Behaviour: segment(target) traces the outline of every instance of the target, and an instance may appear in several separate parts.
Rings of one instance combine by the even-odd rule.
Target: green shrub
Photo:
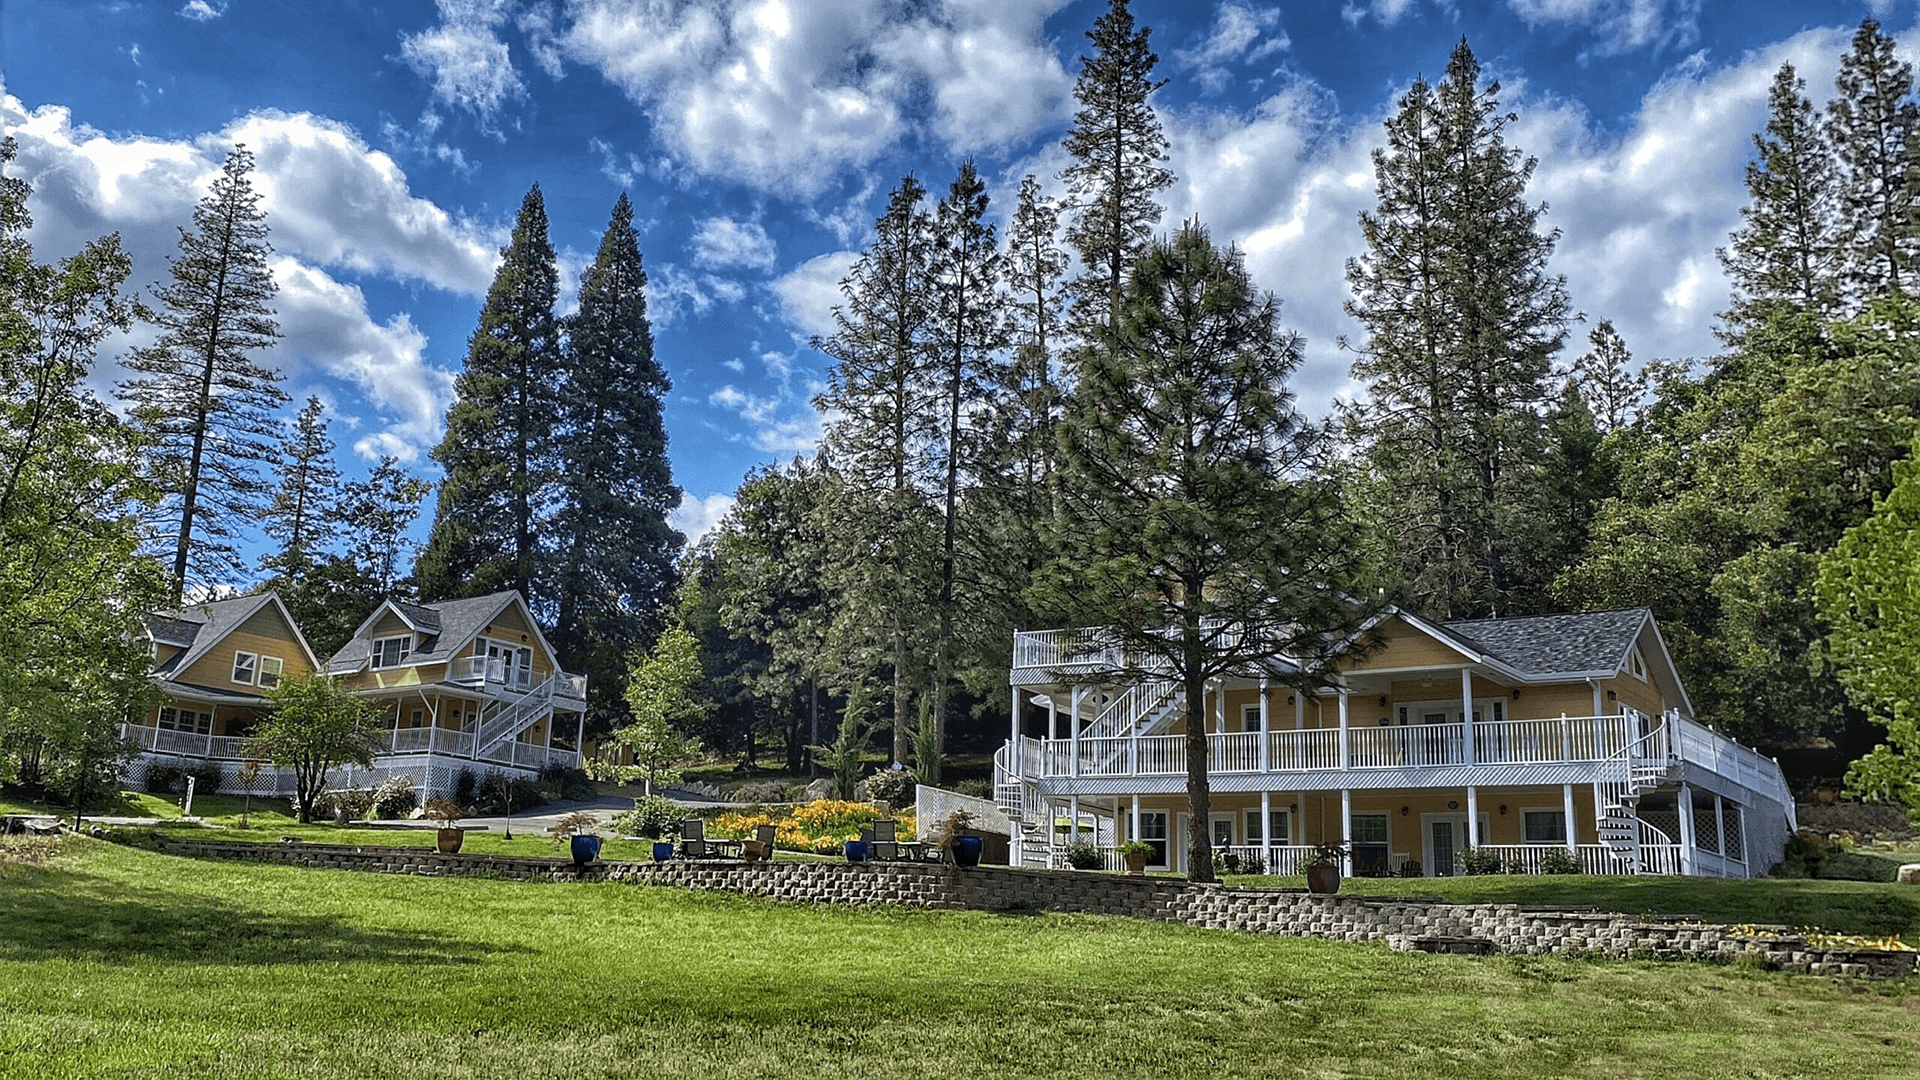
[[[895,809],[912,804],[916,785],[915,777],[906,769],[887,769],[874,774],[865,781],[869,801],[884,801]]]
[[[568,800],[581,800],[593,798],[597,792],[586,772],[579,767],[558,762],[550,762],[540,770],[539,781],[554,790],[560,798]]]
[[[950,790],[958,794],[990,800],[994,798],[994,793],[992,781],[984,779],[972,779],[957,782],[951,785]]]
[[[455,803],[464,807],[471,807],[474,803],[479,789],[479,778],[472,768],[462,767],[456,777],[453,799]]]
[[[209,761],[203,761],[186,768],[185,773],[194,779],[194,787],[197,795],[209,795],[217,793],[225,781],[225,772],[219,764]]]
[[[1557,848],[1545,853],[1540,860],[1540,873],[1551,875],[1573,874],[1578,872],[1578,865],[1573,855],[1564,849]]]
[[[145,790],[150,793],[159,794],[171,794],[183,789],[185,770],[179,766],[160,764],[147,767],[145,778]]]
[[[606,826],[614,836],[641,836],[657,839],[674,832],[680,820],[687,816],[685,809],[670,799],[657,795],[637,799],[633,808],[610,819]]]
[[[1822,879],[1890,883],[1896,880],[1899,863],[1893,860],[1865,853],[1836,850],[1830,850],[1821,861],[1816,876]]]
[[[1502,861],[1497,855],[1478,849],[1468,848],[1461,853],[1458,859],[1463,875],[1487,875],[1498,874],[1503,871]]]
[[[404,774],[396,774],[389,777],[374,793],[372,803],[373,814],[379,819],[395,819],[405,817],[419,805],[419,796],[410,777]]]
[[[1077,870],[1091,870],[1103,868],[1105,861],[1104,855],[1095,844],[1084,840],[1069,843],[1064,850],[1064,856],[1069,866]]]

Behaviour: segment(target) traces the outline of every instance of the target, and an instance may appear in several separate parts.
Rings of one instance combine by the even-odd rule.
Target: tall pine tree
[[[1920,152],[1920,107],[1912,100],[1913,66],[1896,58],[1894,41],[1873,18],[1864,19],[1836,76],[1837,96],[1828,105],[1827,133],[1840,167],[1840,247],[1845,278],[1856,307],[1880,296],[1914,289],[1914,259],[1920,252],[1920,219],[1917,215],[1913,155]]]
[[[1479,65],[1464,39],[1451,56],[1446,77],[1436,88],[1417,80],[1387,123],[1388,146],[1373,153],[1379,208],[1360,215],[1366,253],[1348,262],[1349,312],[1368,329],[1352,374],[1368,388],[1367,401],[1348,414],[1349,430],[1365,459],[1382,546],[1399,563],[1413,607],[1431,616],[1452,618],[1510,613],[1516,582],[1508,562],[1518,520],[1526,515],[1524,479],[1538,452],[1539,416],[1553,353],[1560,347],[1569,313],[1564,281],[1545,270],[1557,233],[1539,229],[1540,208],[1523,197],[1536,162],[1505,143],[1504,128],[1516,118],[1498,109],[1498,83],[1482,85]]]
[[[1768,312],[1783,303],[1825,319],[1837,314],[1842,293],[1836,233],[1835,178],[1831,152],[1820,130],[1802,80],[1789,62],[1779,69],[1769,92],[1769,118],[1764,132],[1753,135],[1756,157],[1745,170],[1749,203],[1742,209],[1743,223],[1720,254],[1734,288],[1734,301],[1725,318],[1732,338],[1765,321]]]
[[[333,462],[334,446],[324,414],[325,405],[318,396],[311,396],[281,441],[280,453],[273,463],[275,482],[273,496],[263,512],[263,529],[280,546],[260,560],[263,569],[282,574],[297,574],[314,563],[325,547],[339,513],[340,474]]]
[[[540,188],[536,183],[527,195],[471,339],[466,367],[455,383],[456,399],[448,414],[446,433],[432,455],[444,468],[431,534],[418,562],[414,576],[423,599],[431,600],[480,595],[513,588],[541,608],[532,588],[538,536],[536,514],[555,476],[553,434],[558,411],[558,377],[562,366],[558,322],[554,311],[559,277]]]
[[[1156,198],[1175,178],[1165,166],[1168,144],[1149,98],[1164,82],[1151,78],[1158,59],[1149,46],[1150,29],[1137,29],[1127,0],[1111,0],[1111,7],[1087,34],[1095,53],[1083,58],[1074,93],[1078,108],[1064,147],[1074,160],[1063,172],[1073,212],[1066,238],[1080,258],[1082,274],[1071,283],[1073,325],[1084,342],[1117,330],[1117,304],[1139,252],[1147,245],[1163,211]]]
[[[565,377],[560,400],[560,474],[551,526],[554,550],[546,583],[535,591],[552,600],[555,616],[552,643],[569,669],[588,673],[596,720],[618,710],[622,658],[650,647],[663,624],[663,610],[674,590],[676,558],[685,540],[666,520],[681,498],[669,465],[661,403],[671,384],[655,357],[645,291],[647,281],[628,197],[623,193],[616,203],[595,260],[582,279],[578,312],[568,320]]]
[[[280,337],[271,304],[276,290],[268,265],[267,225],[251,182],[253,156],[237,145],[193,215],[193,229],[180,229],[180,255],[170,263],[170,282],[155,286],[157,341],[132,353],[124,366],[136,376],[119,387],[150,440],[165,511],[174,520],[169,587],[172,603],[181,603],[189,581],[203,588],[231,587],[247,575],[236,541],[257,521],[267,488],[259,468],[276,457],[279,429],[277,410],[289,400],[277,385],[282,376],[253,358]]]

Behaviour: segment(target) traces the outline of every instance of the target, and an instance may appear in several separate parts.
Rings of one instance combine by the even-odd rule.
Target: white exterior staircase
[[[1597,799],[1596,812],[1599,839],[1630,873],[1679,873],[1676,840],[1638,816],[1639,798],[1673,778],[1678,764],[1672,754],[1665,720],[1601,764],[1596,790]]]
[[[553,698],[560,679],[570,677],[554,674],[525,693],[513,696],[504,695],[490,700],[483,708],[477,722],[472,756],[477,759],[488,758],[501,744],[553,714]]]

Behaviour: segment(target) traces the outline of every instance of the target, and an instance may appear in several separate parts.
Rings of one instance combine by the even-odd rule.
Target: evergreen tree
[[[1067,231],[1067,240],[1080,257],[1081,275],[1070,285],[1073,324],[1083,341],[1094,341],[1101,327],[1110,336],[1118,324],[1116,306],[1138,253],[1146,246],[1163,212],[1156,195],[1174,182],[1173,174],[1160,163],[1166,161],[1168,144],[1149,99],[1165,82],[1151,79],[1158,58],[1149,47],[1150,29],[1136,29],[1128,0],[1111,0],[1111,6],[1087,34],[1095,52],[1085,57],[1073,91],[1078,107],[1064,147],[1074,160],[1061,175],[1069,190],[1073,215]]]
[[[346,557],[371,586],[375,597],[392,595],[401,589],[400,570],[414,543],[405,536],[419,514],[422,502],[432,490],[431,485],[403,471],[392,455],[382,457],[366,480],[347,484],[340,512],[341,525],[348,539]]]
[[[262,568],[291,576],[312,565],[325,547],[324,539],[333,533],[339,509],[336,504],[340,488],[340,475],[332,460],[335,448],[324,415],[324,404],[318,396],[311,396],[286,434],[272,466],[275,479],[273,498],[263,512],[263,527],[268,536],[279,543],[279,549],[261,559]]]
[[[251,182],[253,155],[237,145],[194,214],[193,229],[180,229],[180,255],[170,262],[170,283],[155,286],[157,341],[132,353],[124,366],[138,376],[120,385],[150,443],[167,512],[178,520],[172,537],[171,600],[179,605],[190,577],[200,586],[230,585],[246,575],[235,541],[257,519],[267,488],[258,468],[275,457],[279,432],[278,409],[287,402],[278,373],[255,362],[251,355],[271,346],[279,336],[271,303],[277,289],[268,267],[267,225]]]
[[[989,202],[984,185],[970,161],[962,166],[946,197],[938,204],[932,225],[929,273],[933,303],[929,324],[932,367],[944,405],[936,451],[942,475],[942,532],[938,636],[932,698],[926,712],[932,727],[929,760],[916,762],[921,782],[939,783],[938,755],[944,752],[947,706],[954,652],[959,511],[966,488],[976,483],[982,468],[982,446],[968,414],[997,410],[997,389],[1006,382],[998,360],[1007,339],[1000,284],[1004,269],[993,226],[984,219]]]
[[[430,600],[480,595],[515,588],[547,618],[551,613],[532,587],[539,531],[538,510],[549,495],[555,471],[553,435],[558,411],[558,378],[562,367],[558,325],[554,310],[559,281],[541,190],[536,183],[526,196],[470,343],[466,367],[455,383],[456,399],[448,414],[445,435],[431,456],[444,467],[432,531],[414,574],[422,597]]]
[[[1721,250],[1720,256],[1735,288],[1734,302],[1726,317],[1732,337],[1764,319],[1767,308],[1784,303],[1824,318],[1837,314],[1841,291],[1836,235],[1835,179],[1831,152],[1819,128],[1803,82],[1789,62],[1779,69],[1769,93],[1769,119],[1764,132],[1753,136],[1756,158],[1745,169],[1749,203],[1742,209],[1744,224],[1732,234],[1730,248]]]
[[[875,237],[840,287],[847,301],[833,309],[837,332],[814,344],[837,361],[817,405],[839,417],[825,435],[834,467],[847,481],[830,513],[838,515],[844,555],[836,564],[848,603],[839,615],[863,627],[884,627],[893,685],[893,761],[907,760],[916,636],[929,621],[934,588],[929,587],[927,556],[938,548],[936,514],[926,495],[941,409],[927,376],[934,298],[930,295],[931,225],[922,203],[926,190],[909,174],[891,194],[887,210],[876,224]]]
[[[1286,384],[1302,359],[1300,337],[1279,327],[1277,300],[1255,290],[1237,252],[1215,249],[1203,228],[1189,223],[1172,242],[1153,245],[1141,256],[1122,300],[1120,329],[1091,349],[1062,431],[1063,558],[1040,589],[1086,631],[1088,650],[1131,659],[1112,669],[1088,674],[1091,682],[1171,679],[1185,688],[1190,877],[1212,880],[1208,751],[1202,701],[1208,680],[1247,672],[1283,655],[1294,664],[1303,693],[1326,675],[1330,649],[1367,613],[1350,602],[1365,579],[1338,492],[1318,477],[1324,451],[1323,431],[1302,421]]]
[[[1871,17],[1862,22],[1836,76],[1837,97],[1828,104],[1827,134],[1840,168],[1840,255],[1845,278],[1855,304],[1914,287],[1912,263],[1920,249],[1920,220],[1917,215],[1913,157],[1920,152],[1920,106],[1912,101],[1913,65],[1895,58],[1895,43]]]
[[[550,528],[554,539],[553,569],[536,593],[551,601],[556,615],[552,643],[569,669],[587,672],[595,716],[606,717],[619,710],[618,675],[622,658],[647,647],[662,625],[663,610],[674,590],[674,565],[685,539],[666,520],[681,498],[669,464],[661,403],[671,384],[655,357],[645,291],[647,281],[628,197],[623,193],[616,203],[595,260],[582,279],[579,310],[568,322],[565,377],[560,401],[561,467]]]
[[[1604,434],[1626,427],[1638,414],[1649,388],[1647,373],[1631,371],[1631,355],[1623,339],[1610,320],[1602,320],[1589,335],[1591,350],[1574,361],[1572,383],[1599,433]],[[1564,401],[1560,410],[1567,411]]]
[[[1385,549],[1396,554],[1415,608],[1435,617],[1491,616],[1508,611],[1514,584],[1508,563],[1526,475],[1538,454],[1538,410],[1546,395],[1546,378],[1569,316],[1564,281],[1544,269],[1558,233],[1538,228],[1543,207],[1527,204],[1523,193],[1536,163],[1505,143],[1504,128],[1516,118],[1498,110],[1498,83],[1481,86],[1479,65],[1463,39],[1451,57],[1446,77],[1436,88],[1417,80],[1387,123],[1388,146],[1374,153],[1379,209],[1360,215],[1367,253],[1348,262],[1349,311],[1369,332],[1352,374],[1367,386],[1368,400],[1348,415],[1350,431],[1371,470],[1369,507],[1382,516]]]

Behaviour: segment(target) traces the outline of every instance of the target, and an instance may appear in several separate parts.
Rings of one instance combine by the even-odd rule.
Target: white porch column
[[[1748,878],[1755,877],[1755,865],[1751,859],[1747,842],[1747,836],[1746,823],[1747,815],[1744,803],[1737,806],[1739,825],[1738,832],[1742,854],[1742,863],[1745,869],[1744,876]]]
[[[1271,792],[1264,790],[1261,792],[1260,817],[1263,852],[1263,861],[1266,865],[1268,873],[1273,873],[1273,839],[1271,835]]]
[[[1069,803],[1070,824],[1069,835],[1070,842],[1078,842],[1080,838],[1080,804],[1078,795],[1070,796]]]
[[[1008,777],[1015,780],[1020,778],[1021,758],[1020,746],[1021,726],[1021,689],[1014,687],[1011,694],[1011,715],[1008,757]]]
[[[214,733],[218,726],[218,705],[212,705],[210,709],[209,730],[206,737],[206,746],[204,756],[211,759]]]
[[[1463,753],[1464,763],[1469,766],[1474,765],[1476,760],[1474,741],[1473,710],[1473,698],[1471,684],[1471,670],[1463,666],[1461,674],[1461,689],[1463,708]],[[1473,830],[1470,824],[1469,833]]]
[[[1695,824],[1692,801],[1692,792],[1690,786],[1684,783],[1680,785],[1678,797],[1680,826],[1681,835],[1679,839],[1680,846],[1681,874],[1692,876],[1695,869],[1694,851],[1695,847]]]
[[[1338,691],[1339,769],[1344,770],[1350,769],[1349,724],[1349,702],[1350,690],[1343,685]]]
[[[1129,840],[1140,840],[1140,795],[1134,794],[1131,801],[1131,823],[1129,833]]]
[[[1341,843],[1346,846],[1346,854],[1342,857],[1342,876],[1351,876],[1353,864],[1351,851],[1352,831],[1351,789],[1343,788],[1341,792]],[[1344,720],[1345,691],[1342,691],[1342,715]]]
[[[1725,816],[1723,796],[1715,792],[1714,799],[1716,840],[1716,849],[1721,861],[1721,876],[1727,876],[1726,866],[1729,861],[1727,853]]]
[[[1592,715],[1597,718],[1604,715],[1603,709],[1602,692],[1597,679],[1589,679],[1592,695]]]
[[[1083,692],[1081,688],[1076,686],[1073,693],[1068,723],[1069,727],[1068,737],[1070,758],[1070,767],[1067,775],[1078,777],[1079,773],[1079,760],[1078,747],[1080,724],[1079,718]]]
[[[1573,784],[1563,784],[1563,809],[1566,837],[1566,844],[1569,854],[1577,858],[1577,832]]]
[[[576,738],[575,742],[577,763],[578,767],[584,767],[584,709],[578,714],[578,719],[576,727]]]
[[[1300,691],[1296,691],[1293,698],[1295,708],[1294,727],[1296,731],[1304,729],[1305,693]]]
[[[1224,681],[1214,689],[1215,719],[1215,734],[1226,734],[1226,723]]]
[[[1266,677],[1261,677],[1259,691],[1259,718],[1260,732],[1258,744],[1258,768],[1264,774],[1270,770],[1270,691],[1269,682]],[[1268,830],[1269,822],[1263,819],[1263,837]]]
[[[1046,738],[1055,738],[1058,727],[1057,690],[1048,695]]]
[[[1477,791],[1475,786],[1470,785],[1466,787],[1467,801],[1467,812],[1468,820],[1466,832],[1469,847],[1477,848],[1481,845],[1478,832]]]

